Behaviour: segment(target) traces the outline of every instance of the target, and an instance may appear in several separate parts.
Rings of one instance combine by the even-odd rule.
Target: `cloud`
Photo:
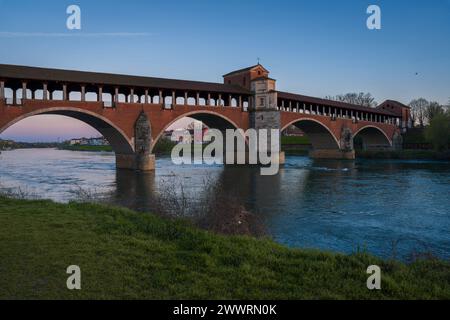
[[[155,34],[149,33],[120,32],[102,33],[84,33],[80,32],[76,33],[67,32],[63,33],[56,33],[34,32],[0,32],[0,37],[3,38],[31,37],[40,37],[55,38],[62,37],[60,38],[69,37],[84,37],[88,38],[93,37],[145,37],[152,36]]]

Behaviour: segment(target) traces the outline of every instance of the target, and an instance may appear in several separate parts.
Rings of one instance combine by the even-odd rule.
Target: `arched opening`
[[[354,138],[354,148],[358,150],[365,150],[384,149],[392,147],[392,142],[382,130],[376,127],[372,126],[366,126],[355,133]]]
[[[290,140],[290,144],[286,143],[285,146],[290,145],[295,145],[297,140],[297,146],[299,150],[339,150],[339,145],[338,141],[331,131],[324,125],[316,120],[310,119],[301,119],[291,122],[282,129],[282,143]]]
[[[199,112],[192,112],[175,119],[164,128],[153,141],[152,146],[152,153],[163,153],[170,152],[169,148],[173,147],[173,145],[179,142],[192,143],[201,143],[204,134],[206,134],[208,129],[217,129],[221,131],[225,134],[226,129],[236,129],[239,127],[233,121],[223,116],[213,112],[197,111]],[[196,137],[194,133],[194,124],[197,129],[202,129],[201,135],[197,130]],[[189,135],[185,132],[189,130]]]
[[[88,125],[94,129],[107,140],[116,154],[133,154],[134,150],[133,145],[122,130],[109,121],[109,120],[98,115],[87,111],[75,108],[49,108],[23,115],[17,118],[0,128],[0,135],[9,128],[23,120],[27,119],[28,122],[35,116],[55,115],[62,116],[59,120],[64,121],[63,117],[69,117],[80,121]],[[64,138],[67,138],[67,132],[64,132]],[[33,128],[29,128],[31,136]],[[88,134],[92,134],[93,131],[88,132]],[[38,124],[45,126],[45,123]],[[72,138],[82,138],[73,136]]]

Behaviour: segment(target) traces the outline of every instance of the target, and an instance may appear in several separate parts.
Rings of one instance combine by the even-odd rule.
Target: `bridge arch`
[[[152,143],[151,150],[153,150],[159,140],[166,130],[172,125],[179,120],[188,117],[192,118],[196,120],[201,121],[207,126],[211,128],[222,130],[231,129],[237,129],[241,127],[228,117],[221,114],[213,111],[203,110],[199,110],[185,113],[175,118],[165,125],[162,129],[153,140]]]
[[[60,115],[65,116],[79,120],[91,126],[102,134],[108,141],[116,154],[134,154],[134,147],[132,142],[123,131],[108,119],[96,113],[84,109],[69,107],[53,107],[51,108],[44,108],[20,115],[1,127],[0,128],[0,134],[13,125],[27,118],[38,115]]]
[[[377,147],[392,147],[393,143],[389,137],[383,130],[376,126],[371,125],[367,125],[359,129],[355,132],[353,137],[357,147],[358,143],[362,143],[362,148],[365,149]]]
[[[335,150],[339,149],[339,141],[330,129],[325,125],[319,121],[312,118],[301,118],[290,122],[283,127],[281,131],[282,132],[288,128],[289,126],[294,125],[305,133],[308,138],[311,142],[313,149],[331,149]]]

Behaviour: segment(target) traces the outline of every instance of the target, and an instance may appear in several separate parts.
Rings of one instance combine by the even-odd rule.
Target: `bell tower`
[[[264,129],[270,130],[271,129],[281,129],[280,111],[278,110],[277,101],[276,80],[269,77],[269,71],[260,64],[258,63],[257,65],[231,72],[223,76],[225,84],[238,85],[251,91],[253,95],[248,107],[249,117],[249,127],[257,130]],[[280,163],[284,163],[284,153],[280,152]],[[270,151],[271,142],[268,138],[268,147]]]

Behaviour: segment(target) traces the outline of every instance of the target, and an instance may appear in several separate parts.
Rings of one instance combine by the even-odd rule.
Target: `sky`
[[[208,0],[153,1],[126,0],[67,1],[63,0],[0,0],[0,63],[183,79],[222,82],[222,75],[230,71],[256,64],[258,58],[277,81],[277,89],[319,97],[350,92],[371,92],[379,103],[389,98],[408,104],[414,98],[423,97],[443,104],[448,102],[450,95],[450,0],[388,0],[384,1],[349,0],[343,1],[321,0],[310,1],[294,0]],[[75,120],[53,116],[38,116],[23,120],[6,130],[0,137],[26,141],[49,141],[73,137],[98,135],[95,131]],[[381,10],[381,30],[369,30],[366,25],[368,5],[377,4]],[[74,4],[81,8],[81,30],[67,30],[67,7]]]

